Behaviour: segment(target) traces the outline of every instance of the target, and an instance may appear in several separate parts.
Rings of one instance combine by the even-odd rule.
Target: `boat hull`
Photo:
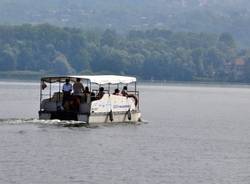
[[[137,111],[133,111],[135,112],[131,112],[131,115],[128,114],[128,112],[113,112],[112,116],[109,111],[109,113],[94,113],[89,116],[89,118],[88,122],[92,124],[93,123],[114,123],[131,122],[136,122],[140,121],[141,117],[141,113]]]
[[[101,123],[109,123],[138,122],[141,120],[141,113],[138,111],[115,112],[98,113],[84,114],[73,112],[62,112],[64,111],[58,112],[48,112],[40,111],[39,114],[39,119],[46,120],[56,119],[63,120],[69,120],[80,121],[85,122],[90,124]]]

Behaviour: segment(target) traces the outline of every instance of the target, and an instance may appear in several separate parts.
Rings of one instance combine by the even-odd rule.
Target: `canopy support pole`
[[[50,80],[50,89],[48,90],[50,90],[49,94],[50,100],[51,102],[51,78]]]
[[[40,82],[40,110],[41,112],[41,108],[42,96],[42,79]]]

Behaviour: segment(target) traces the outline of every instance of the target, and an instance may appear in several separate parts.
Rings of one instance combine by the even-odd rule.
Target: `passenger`
[[[82,98],[85,103],[87,102],[88,96],[91,96],[90,94],[91,94],[88,87],[86,85],[84,92],[83,98]],[[95,99],[95,94],[94,97]],[[92,97],[90,97],[90,98],[91,98]]]
[[[84,92],[86,94],[90,94],[89,88],[86,86]]]
[[[43,81],[42,80],[41,87],[43,91],[47,86],[45,82]]]
[[[80,81],[82,80],[79,78],[77,78],[76,81],[73,86],[73,89],[74,93],[73,91],[74,98],[72,98],[74,102],[72,106],[75,107],[72,109],[79,111],[80,107],[81,99],[82,94],[83,96],[84,87],[82,83]]]
[[[65,102],[68,100],[69,100],[72,90],[72,84],[70,84],[70,80],[68,78],[65,80],[65,84],[64,84],[62,89],[63,95],[62,107],[63,105],[64,107]]]
[[[120,92],[120,91],[117,87],[117,90],[116,88],[113,94],[114,95],[121,95]]]
[[[74,93],[73,94],[77,96],[81,96],[82,95],[84,91],[84,87],[82,83],[80,81],[82,80],[79,78],[77,78],[76,81],[73,86]]]
[[[97,100],[101,99],[105,93],[104,90],[104,89],[105,88],[101,87],[100,86],[99,91],[96,97]]]
[[[124,86],[122,92],[120,93],[124,96],[128,96],[127,87],[128,86]]]

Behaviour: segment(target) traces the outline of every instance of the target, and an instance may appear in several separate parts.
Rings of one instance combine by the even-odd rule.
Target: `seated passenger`
[[[89,88],[86,86],[84,92],[86,94],[90,94]]]
[[[117,87],[117,90],[116,88],[113,94],[114,95],[121,95],[120,92],[120,91]]]
[[[105,93],[104,90],[104,89],[105,88],[101,87],[100,86],[99,91],[96,97],[97,100],[101,99]]]
[[[124,96],[128,96],[127,87],[128,86],[124,86],[122,92],[120,93]]]
[[[83,94],[82,98],[81,98],[84,103],[86,103],[88,98],[88,96],[92,96],[89,94],[91,94],[88,87],[86,86]],[[95,95],[94,96],[95,98]]]

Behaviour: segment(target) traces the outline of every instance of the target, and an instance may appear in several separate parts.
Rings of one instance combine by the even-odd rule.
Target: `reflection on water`
[[[250,125],[249,121],[250,117],[249,109],[250,105],[250,89],[246,86],[193,86],[173,85],[140,85],[141,109],[143,117],[149,123],[131,124],[107,124],[88,126],[83,126],[74,122],[54,120],[48,121],[36,119],[39,105],[39,85],[35,83],[12,83],[0,82],[0,141],[0,183],[84,183],[114,183],[118,184],[131,183],[155,184],[166,183],[182,184],[191,183],[249,184],[250,178]]]

